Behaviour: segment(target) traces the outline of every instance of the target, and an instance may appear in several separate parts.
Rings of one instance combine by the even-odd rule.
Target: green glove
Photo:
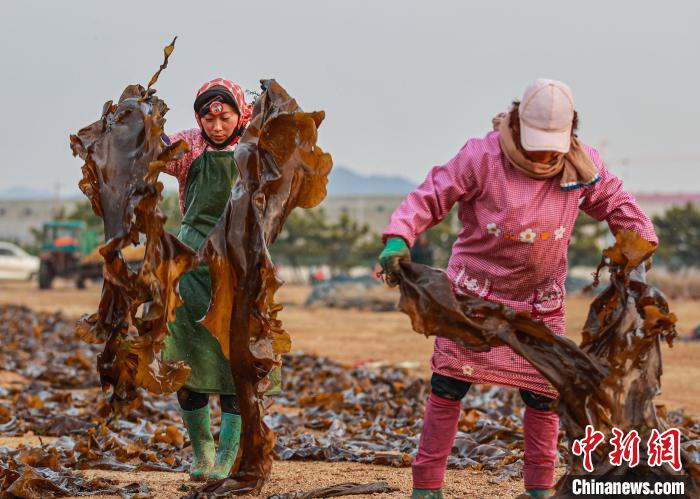
[[[379,263],[382,268],[387,274],[395,270],[399,260],[404,259],[410,259],[410,251],[405,241],[399,237],[393,237],[388,239],[383,250],[379,256]]]

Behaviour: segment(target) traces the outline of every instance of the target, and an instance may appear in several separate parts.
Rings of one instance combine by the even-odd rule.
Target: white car
[[[30,255],[21,248],[14,244],[7,242],[0,242],[0,279],[28,280],[38,274],[40,262],[38,257]]]

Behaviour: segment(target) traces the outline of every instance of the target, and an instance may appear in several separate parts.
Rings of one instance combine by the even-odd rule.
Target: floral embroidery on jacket
[[[534,243],[537,236],[537,234],[530,228],[529,228],[524,231],[520,233],[520,241],[532,244]]]
[[[486,225],[487,234],[498,238],[503,237],[503,239],[511,241],[518,241],[523,243],[534,244],[536,239],[539,237],[541,241],[547,241],[553,238],[553,240],[558,241],[563,240],[566,234],[566,229],[563,225],[554,230],[545,230],[538,234],[532,228],[528,228],[518,234],[517,232],[514,233],[509,231],[505,232],[495,223],[491,222]]]
[[[462,294],[466,294],[461,290],[467,290],[473,295],[483,298],[487,295],[491,287],[491,281],[487,278],[481,286],[478,278],[471,277],[466,274],[466,268],[463,266],[454,281],[455,286],[455,292]]]
[[[498,226],[494,223],[490,223],[486,225],[486,226],[488,233],[496,237],[499,237],[501,233],[501,229],[497,227]]]
[[[549,313],[561,309],[563,302],[563,298],[564,294],[559,285],[555,283],[551,283],[548,287],[535,290],[535,299],[533,303],[535,310],[540,313]]]

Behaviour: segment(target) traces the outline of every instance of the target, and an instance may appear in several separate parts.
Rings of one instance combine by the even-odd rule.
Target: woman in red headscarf
[[[235,460],[239,445],[241,422],[229,361],[225,358],[216,338],[198,322],[207,312],[211,295],[211,282],[208,269],[204,264],[180,278],[179,291],[184,303],[176,311],[175,320],[169,324],[170,333],[163,354],[164,360],[185,361],[191,368],[191,374],[183,388],[178,391],[178,399],[193,448],[190,476],[193,480],[219,479],[228,475]],[[217,78],[201,86],[194,103],[195,118],[200,128],[181,131],[166,138],[166,143],[184,139],[189,146],[189,151],[182,158],[167,165],[165,172],[176,177],[179,184],[180,208],[184,218],[177,238],[196,251],[213,228],[226,207],[237,173],[233,150],[251,117],[252,107],[246,103],[241,86],[222,78]],[[216,450],[210,424],[209,396],[212,392],[220,394],[222,412],[219,445]]]

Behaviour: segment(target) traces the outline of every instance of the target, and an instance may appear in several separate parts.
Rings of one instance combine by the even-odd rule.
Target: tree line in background
[[[344,215],[336,224],[329,224],[322,209],[294,212],[287,223],[285,229],[272,249],[272,253],[293,266],[310,265],[325,263],[337,270],[346,270],[357,265],[374,265],[382,246],[379,236],[371,233],[368,226],[362,226]],[[700,209],[689,203],[684,206],[672,207],[662,215],[653,218],[658,237],[662,242],[655,256],[655,265],[665,266],[674,271],[692,267],[700,267]],[[573,230],[568,256],[570,266],[596,266],[600,261],[605,237],[608,232],[607,224],[580,212]],[[425,233],[432,248],[436,267],[445,267],[459,230],[457,212],[454,208],[441,223],[428,229]]]
[[[335,222],[330,222],[324,208],[320,208],[294,211],[288,218],[283,230],[271,250],[274,260],[293,267],[328,265],[333,273],[345,272],[356,266],[374,266],[378,255],[383,247],[379,235],[372,233],[368,225],[359,223],[345,213]],[[655,256],[655,265],[665,266],[674,271],[692,267],[700,267],[700,209],[689,203],[684,206],[673,207],[653,219],[661,244]],[[569,265],[574,266],[595,266],[599,263],[604,238],[608,230],[606,225],[581,212],[574,227],[569,252]],[[454,208],[442,223],[428,229],[425,233],[433,250],[436,267],[445,267],[460,226]],[[102,220],[93,213],[88,200],[77,204],[73,211],[60,213],[57,219],[78,219],[86,221],[88,228],[102,234]],[[166,230],[176,234],[181,222],[178,197],[174,195],[164,196],[161,208],[167,216]]]
[[[654,265],[663,266],[672,271],[679,271],[686,268],[700,268],[700,209],[690,203],[685,205],[671,207],[661,215],[654,216],[653,221],[657,235],[661,243],[654,257]],[[598,263],[601,249],[600,242],[602,238],[608,231],[606,224],[593,219],[582,212],[577,220],[573,233],[569,253],[569,259],[570,265],[594,265]]]
[[[86,222],[88,230],[93,230],[102,235],[101,240],[103,239],[103,220],[94,213],[88,199],[77,203],[72,211],[61,209],[56,217],[57,220],[82,220]],[[167,217],[165,229],[172,233],[177,234],[181,223],[182,217],[179,208],[179,198],[175,195],[165,195],[161,201],[160,208]]]
[[[661,215],[654,216],[653,221],[657,235],[661,243],[654,257],[654,264],[658,266],[664,266],[674,271],[695,267],[700,269],[700,209],[690,203],[680,206],[675,206],[670,208]],[[569,265],[574,266],[580,265],[590,266],[599,264],[602,247],[601,242],[608,231],[607,225],[592,218],[581,211],[575,225],[569,250]]]
[[[274,261],[295,267],[325,264],[329,266],[332,273],[346,272],[357,266],[373,266],[376,258],[383,246],[379,238],[372,234],[368,225],[359,223],[346,214],[341,214],[340,218],[334,223],[329,222],[326,211],[322,208],[307,210],[299,210],[291,213],[286,222],[282,231],[270,250]]]

